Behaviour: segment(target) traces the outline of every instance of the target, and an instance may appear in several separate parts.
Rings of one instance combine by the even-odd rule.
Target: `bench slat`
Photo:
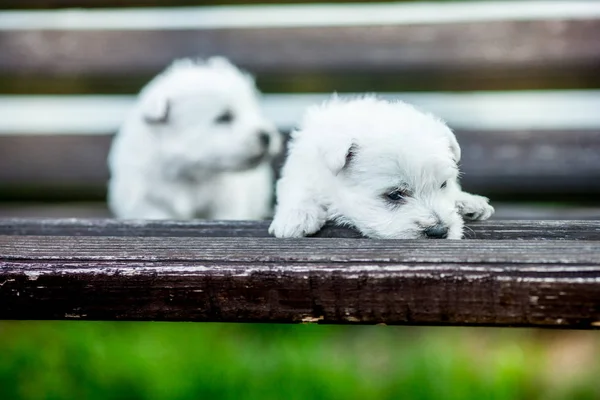
[[[324,239],[282,240],[263,238],[176,238],[0,236],[0,319],[65,319],[280,322],[361,323],[510,326],[597,328],[600,320],[600,243],[587,241],[574,242],[554,241],[479,241],[476,247],[469,241],[395,241]]]
[[[528,2],[524,5],[455,4],[350,6],[300,6],[224,8],[156,9],[139,12],[113,10],[3,13],[0,17],[0,55],[0,70],[3,74],[78,75],[125,75],[157,72],[175,57],[221,54],[256,73],[335,72],[345,71],[411,73],[423,77],[465,71],[478,72],[474,76],[490,71],[517,76],[528,70],[540,77],[551,76],[558,81],[575,73],[593,78],[600,61],[600,7],[590,2],[580,2],[576,4]]]
[[[0,218],[57,218],[61,219],[70,218],[99,219],[112,217],[105,201],[93,202],[77,202],[72,199],[68,202],[54,203],[30,203],[14,202],[0,203]],[[494,200],[493,204],[496,210],[493,220],[556,220],[560,221],[583,220],[600,220],[600,207],[590,205],[586,206],[547,204],[534,203],[530,204],[498,202]],[[577,239],[573,235],[568,239]]]
[[[517,269],[524,264],[572,265],[587,264],[600,266],[600,241],[563,241],[483,240],[478,242],[445,240],[387,240],[338,238],[332,240],[317,238],[289,239],[242,237],[134,237],[128,236],[114,237],[100,236],[92,237],[4,235],[0,237],[0,252],[3,260],[56,260],[65,264],[81,261],[144,262],[162,261],[169,262],[253,262],[262,263],[281,262],[306,263],[351,262],[466,263],[503,264],[508,268],[513,261]]]
[[[457,129],[456,134],[463,151],[461,169],[463,173],[462,182],[465,189],[494,197],[500,196],[518,198],[534,197],[538,200],[549,199],[556,200],[600,193],[600,130],[562,130],[470,131]],[[95,194],[96,198],[104,196],[108,174],[106,161],[111,139],[110,135],[17,135],[13,136],[0,136],[0,188],[11,189],[36,188],[30,195],[36,197],[61,196],[61,190],[89,190]],[[274,167],[278,172],[282,162],[281,158],[274,162]]]
[[[38,74],[43,76],[73,74],[84,75],[157,73],[175,58],[196,55],[204,57],[216,54],[227,56],[236,63],[257,73],[357,71],[375,73],[390,71],[401,73],[413,72],[417,76],[450,73],[463,70],[473,71],[492,70],[516,75],[530,68],[542,76],[552,74],[557,78],[577,72],[592,75],[600,61],[600,45],[596,39],[600,34],[600,22],[596,20],[587,21],[475,23],[444,27],[384,27],[286,28],[186,31],[14,31],[2,32],[0,70],[4,74]],[[515,42],[523,46],[519,52],[514,51]],[[461,50],[466,42],[470,43],[468,52]],[[555,43],[571,43],[556,49]]]
[[[15,218],[13,219],[0,219],[0,235],[65,236],[158,237],[236,237],[259,238],[269,237],[268,228],[270,221],[139,221],[108,219],[33,219]],[[524,220],[510,221],[491,220],[467,225],[466,239],[483,240],[548,240],[552,239],[571,240],[600,240],[600,221],[528,221]],[[328,224],[315,236],[322,238],[359,238],[360,234],[352,229]]]

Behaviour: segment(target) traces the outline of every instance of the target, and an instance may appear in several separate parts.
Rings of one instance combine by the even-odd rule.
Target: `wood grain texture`
[[[322,239],[282,240],[266,238],[204,238],[0,236],[0,319],[171,320],[176,321],[287,322],[360,323],[561,327],[568,328],[593,328],[600,319],[600,243],[591,241],[479,241],[475,247],[471,241],[386,241],[356,239]]]
[[[88,202],[77,202],[71,201],[47,203],[25,202],[0,202],[0,219],[29,218],[44,219],[70,219],[74,218],[85,219],[103,219],[112,217],[111,213],[108,208],[106,201]],[[565,219],[586,219],[590,210],[582,210],[585,214],[579,214],[576,218],[571,217]],[[591,211],[600,218],[600,208],[596,211]],[[519,217],[523,218],[523,210],[520,210]]]
[[[539,75],[551,73],[556,77],[592,73],[600,67],[600,19],[576,20],[493,21],[380,26],[361,26],[265,28],[170,29],[161,31],[148,29],[132,30],[107,29],[103,30],[5,30],[0,35],[0,73],[25,75],[126,75],[144,73],[156,73],[174,58],[197,55],[203,57],[215,54],[227,56],[237,64],[256,73],[328,72],[357,71],[372,73],[386,72],[432,74],[490,70],[505,74],[510,71],[515,76],[532,69]]]
[[[58,135],[48,135],[0,136],[0,185],[43,186],[65,187],[74,186],[105,186],[108,179],[107,157],[113,135]]]
[[[475,71],[471,70],[455,70],[450,74],[441,71],[437,73],[429,71],[405,71],[399,74],[392,70],[378,72],[374,74],[364,71],[341,71],[327,72],[303,71],[253,72],[260,89],[265,93],[289,93],[380,92],[440,91],[453,92],[525,90],[563,90],[600,88],[600,75],[594,70],[567,71],[558,69],[529,68],[518,72],[513,70],[483,69]],[[76,75],[72,74],[48,75],[15,72],[0,75],[0,94],[11,95],[101,95],[128,95],[137,94],[142,87],[154,77],[157,71],[152,70],[137,74],[121,75]]]
[[[457,130],[456,134],[462,149],[461,169],[463,173],[462,182],[465,189],[494,198],[500,196],[517,198],[533,197],[538,201],[563,199],[600,194],[600,132],[592,130],[480,131]],[[103,198],[109,176],[106,162],[111,136],[107,135],[40,135],[0,136],[0,188],[6,191],[1,196],[8,196],[13,191],[18,191],[20,198],[64,198],[63,194],[72,195],[79,188],[84,188],[98,198]],[[276,171],[280,168],[283,158],[279,157],[273,164]],[[35,190],[25,191],[28,187]]]
[[[111,218],[111,214],[104,200],[96,202],[75,202],[71,198],[69,202],[42,203],[4,202],[0,204],[0,218],[21,219],[69,219],[78,218],[87,220]],[[493,221],[506,220],[553,220],[566,222],[576,220],[596,221],[600,220],[600,207],[594,206],[544,204],[536,203],[531,204],[525,203],[511,203],[499,202],[493,199],[493,204],[496,210]]]
[[[122,237],[228,237],[267,238],[270,221],[141,221],[106,219],[41,219],[9,218],[0,220],[0,235],[49,236],[99,236]],[[490,220],[469,224],[465,232],[465,238],[473,240],[600,240],[600,221],[528,221],[524,220],[508,221]],[[322,238],[362,238],[356,230],[328,223],[315,237]]]

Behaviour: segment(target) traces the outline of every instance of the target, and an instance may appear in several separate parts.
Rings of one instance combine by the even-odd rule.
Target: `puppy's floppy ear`
[[[454,156],[454,160],[457,164],[460,161],[461,157],[461,149],[459,145],[453,132],[449,130],[448,136],[449,138],[450,144],[450,148]]]
[[[322,156],[327,167],[331,170],[334,175],[336,175],[349,165],[355,155],[357,148],[356,144],[353,143],[351,138],[343,138],[333,141],[327,141],[321,149]]]
[[[155,95],[149,98],[142,103],[142,113],[144,121],[149,124],[166,124],[169,120],[171,104],[168,98],[164,96]]]
[[[231,69],[235,68],[231,62],[226,58],[222,56],[212,56],[206,60],[206,63],[210,66],[214,67],[227,69]]]

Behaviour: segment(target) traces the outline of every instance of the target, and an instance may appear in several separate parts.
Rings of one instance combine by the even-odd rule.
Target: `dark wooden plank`
[[[234,7],[206,7],[118,10],[82,10],[5,13],[0,20],[0,51],[7,56],[0,63],[0,91],[7,93],[132,93],[174,57],[200,55],[225,54],[258,76],[261,88],[267,91],[324,91],[487,90],[600,87],[597,40],[599,9],[593,2],[564,1],[560,2],[474,3],[453,2],[439,3],[309,5]],[[62,4],[63,0],[51,0],[50,7]],[[151,0],[138,5],[157,4]],[[96,6],[93,0],[83,6]]]
[[[12,135],[0,136],[0,185],[65,186],[105,186],[108,179],[107,157],[113,135],[59,135]]]
[[[528,194],[542,198],[545,193],[549,198],[563,194],[600,193],[600,134],[594,130],[566,131],[556,130],[518,131],[488,131],[482,132],[457,130],[456,135],[462,149],[461,169],[464,173],[463,183],[467,190],[484,193],[492,196],[508,193],[512,195]]]
[[[466,71],[478,72],[490,71],[517,76],[528,70],[534,70],[539,77],[548,74],[567,77],[573,74],[592,75],[600,65],[600,19],[579,20],[489,21],[380,26],[364,26],[260,28],[220,28],[154,30],[150,29],[60,30],[13,29],[0,32],[0,74],[56,76],[67,75],[125,75],[158,72],[174,58],[193,55],[204,56],[221,54],[256,73],[358,71],[372,74],[390,72],[406,74],[412,72],[422,77],[432,74],[450,74]]]
[[[73,218],[88,219],[96,219],[111,218],[110,214],[105,201],[91,202],[75,202],[71,200],[67,202],[51,203],[36,203],[8,202],[0,203],[0,219],[12,218],[27,219],[35,218],[40,219],[69,219]],[[600,220],[600,207],[588,206],[546,204],[536,203],[532,204],[524,203],[508,203],[492,201],[496,211],[493,217],[494,220],[548,220],[567,221],[578,220],[595,221]]]
[[[465,92],[486,90],[493,91],[516,90],[563,90],[600,88],[600,75],[593,70],[568,71],[556,69],[527,68],[520,71],[491,69],[479,70],[475,73],[471,70],[455,70],[450,74],[443,71],[405,71],[400,74],[392,70],[372,74],[365,71],[252,71],[263,93],[298,93],[315,92],[319,93],[346,92],[397,92],[420,91],[444,91]],[[24,73],[17,71],[0,75],[0,94],[17,95],[38,94],[42,95],[135,94],[156,74],[157,70],[149,70],[138,74],[120,75],[47,75]]]
[[[592,205],[585,206],[569,204],[517,203],[506,203],[493,201],[496,211],[493,217],[494,220],[557,220],[561,221],[574,220],[600,220],[600,207]]]
[[[600,265],[600,243],[596,241],[534,241],[512,240],[503,241],[485,240],[474,244],[468,241],[440,240],[391,240],[328,238],[283,239],[269,238],[167,237],[49,236],[1,235],[0,240],[0,252],[3,260],[57,260],[62,263],[82,261],[121,261],[136,260],[140,262],[162,261],[167,262],[262,262],[266,263],[292,261],[296,263],[361,262],[434,263],[443,261],[449,263],[477,263],[500,264],[514,262],[517,270],[527,264],[570,265]]]
[[[39,218],[46,219],[50,218],[59,219],[71,218],[90,219],[98,219],[109,218],[112,216],[108,208],[106,201],[90,202],[73,202],[71,198],[71,201],[52,203],[20,202],[4,202],[0,203],[0,219],[15,218]],[[598,213],[600,219],[600,210]],[[584,218],[575,218],[578,219],[586,219]]]
[[[457,136],[463,150],[461,165],[463,186],[467,190],[483,194],[496,199],[516,198],[554,201],[559,200],[579,199],[600,194],[600,131],[593,130],[483,131],[457,130]],[[64,200],[68,197],[103,199],[108,178],[106,159],[111,139],[109,135],[18,135],[14,136],[0,136],[0,198],[40,199],[53,198]],[[281,157],[273,163],[277,171],[282,162]]]
[[[32,219],[17,218],[0,220],[0,235],[66,236],[157,237],[246,237],[252,238],[270,237],[267,231],[270,221],[141,221],[106,219]],[[465,234],[467,239],[484,240],[600,240],[600,221],[501,221],[491,220],[469,224]],[[328,224],[315,236],[322,238],[361,238],[360,234],[352,229]]]
[[[0,319],[173,320],[178,321],[284,322],[361,323],[561,327],[566,328],[594,328],[600,324],[600,242],[584,242],[479,241],[477,247],[466,241],[390,241],[335,239],[280,240],[264,238],[172,238],[0,236]]]

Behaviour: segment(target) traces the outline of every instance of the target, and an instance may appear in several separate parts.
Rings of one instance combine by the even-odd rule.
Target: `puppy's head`
[[[185,164],[187,168],[193,168],[214,171],[244,170],[255,166],[265,159],[278,153],[281,146],[281,139],[273,124],[266,120],[262,114],[258,103],[259,93],[252,78],[238,69],[224,58],[214,57],[204,61],[198,61],[187,59],[176,61],[142,90],[137,110],[139,119],[158,143],[160,155],[164,161],[175,163],[179,160],[191,160],[195,162]]]
[[[374,98],[365,98],[345,101],[335,99],[321,107],[310,111],[305,122],[305,133],[309,132],[306,139],[316,142],[330,183],[326,185],[330,202],[330,210],[338,221],[353,225],[367,236],[381,238],[448,238],[459,239],[462,235],[463,222],[456,208],[456,195],[460,189],[457,182],[459,172],[457,165],[460,158],[460,149],[452,132],[443,122],[404,103],[392,103]]]

